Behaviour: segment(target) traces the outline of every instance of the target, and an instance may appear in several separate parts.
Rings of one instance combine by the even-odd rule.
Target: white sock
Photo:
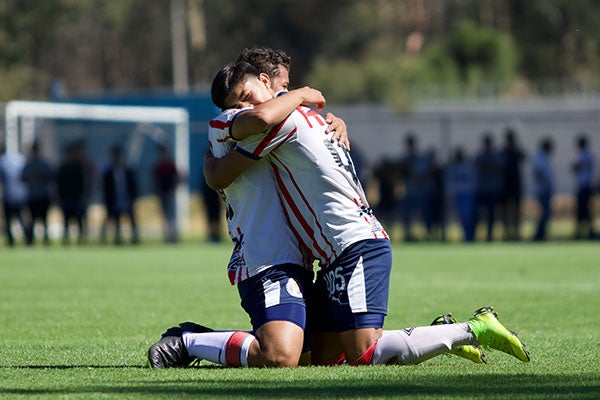
[[[248,353],[251,342],[257,339],[251,334],[245,331],[216,331],[202,333],[184,332],[182,336],[185,347],[190,355],[218,364],[238,367],[241,366],[248,366]]]
[[[433,357],[450,351],[454,345],[455,346],[475,343],[475,337],[467,323],[458,323],[454,324],[438,325],[410,328],[400,330],[388,331],[384,330],[382,336],[378,341],[373,354],[372,364],[417,364]]]

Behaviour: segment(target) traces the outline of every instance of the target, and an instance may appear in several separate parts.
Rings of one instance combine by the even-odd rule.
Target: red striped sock
[[[225,349],[225,359],[228,366],[238,367],[243,366],[247,366],[247,358],[249,343],[244,346],[244,344],[249,337],[254,337],[247,332],[243,331],[237,331],[231,335],[226,344]]]
[[[343,364],[346,360],[345,353],[341,352],[324,361],[322,365],[327,366],[339,365]]]
[[[370,365],[372,361],[375,348],[378,342],[379,341],[375,341],[374,343],[370,345],[368,349],[355,361],[350,365],[356,366],[361,365]]]

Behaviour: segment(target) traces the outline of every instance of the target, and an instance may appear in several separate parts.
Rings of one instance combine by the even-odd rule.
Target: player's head
[[[244,61],[256,67],[260,72],[268,75],[271,81],[271,89],[276,92],[282,90],[287,89],[289,84],[289,74],[291,63],[291,58],[282,50],[263,47],[254,47],[252,48],[245,48],[239,55],[237,62]]]
[[[213,80],[211,88],[211,96],[214,104],[221,109],[236,108],[241,108],[253,105],[257,105],[272,98],[271,82],[269,76],[264,73],[260,73],[258,69],[247,62],[242,61],[228,64],[218,72]]]

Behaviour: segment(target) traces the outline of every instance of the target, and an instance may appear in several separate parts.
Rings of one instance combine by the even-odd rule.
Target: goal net
[[[7,153],[20,153],[26,155],[34,142],[39,144],[43,155],[56,168],[62,159],[64,149],[74,143],[78,143],[84,147],[87,160],[96,172],[90,195],[90,204],[100,204],[102,199],[101,184],[98,177],[110,161],[110,149],[117,145],[123,150],[128,166],[135,170],[138,184],[138,191],[141,197],[153,194],[152,167],[157,158],[159,145],[164,145],[170,150],[181,177],[187,177],[189,169],[189,114],[185,108],[173,107],[97,105],[73,103],[62,103],[27,101],[10,101],[5,108],[5,145]],[[176,195],[178,226],[183,232],[188,228],[190,195],[188,185],[179,183]],[[141,229],[146,229],[143,218],[137,218]]]

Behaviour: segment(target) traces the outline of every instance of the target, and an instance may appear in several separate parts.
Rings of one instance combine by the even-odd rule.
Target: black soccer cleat
[[[163,334],[160,340],[150,347],[148,351],[148,363],[151,368],[156,368],[160,369],[169,368],[180,368],[189,366],[193,362],[197,360],[197,358],[189,355],[183,342],[182,336],[183,332],[206,333],[214,330],[192,322],[183,322],[177,327],[171,327]]]
[[[183,322],[179,324],[180,329],[184,332],[203,333],[209,332],[213,332],[213,329],[204,326],[193,322],[187,321],[188,322]]]

